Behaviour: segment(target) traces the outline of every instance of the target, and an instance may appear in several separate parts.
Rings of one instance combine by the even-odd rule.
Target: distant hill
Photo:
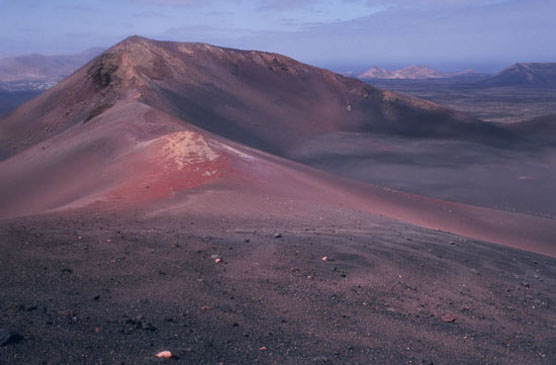
[[[454,77],[456,74],[447,73],[436,70],[426,66],[418,65],[412,65],[414,66],[409,66],[402,69],[391,71],[375,66],[361,74],[358,77],[362,79],[421,79],[444,78]]]
[[[483,86],[501,86],[524,87],[533,87],[556,88],[556,63],[517,63],[500,72],[479,82]]]
[[[50,56],[38,54],[34,54],[0,59],[0,82],[29,81],[59,81],[67,76],[85,64],[104,50],[101,48],[92,48],[83,52],[72,55],[58,55]]]

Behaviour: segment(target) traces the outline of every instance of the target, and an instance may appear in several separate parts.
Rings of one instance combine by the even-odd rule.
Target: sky
[[[556,0],[0,0],[0,58],[31,53],[54,54],[71,54],[93,47],[108,47],[129,36],[135,34],[156,39],[190,42],[205,42],[222,46],[278,52],[308,63],[344,72],[359,71],[375,65],[391,69],[414,64],[422,64],[448,71],[458,71],[471,68],[478,71],[491,72],[517,62],[556,62]]]

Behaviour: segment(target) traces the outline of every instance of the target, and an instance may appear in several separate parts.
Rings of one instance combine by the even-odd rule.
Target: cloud
[[[514,2],[525,2],[525,0],[366,0],[367,5],[371,6],[384,5],[393,8],[418,9],[425,10],[435,10],[440,11],[448,9],[456,10],[455,9],[475,7],[488,7],[488,6]],[[356,1],[358,0],[343,0],[346,2]]]
[[[190,6],[197,7],[205,7],[232,2],[241,2],[241,0],[124,0],[132,3],[137,3],[149,5],[161,6],[184,7]]]
[[[321,0],[273,0],[259,0],[259,5],[257,8],[258,11],[289,11],[299,9],[305,9],[313,7],[316,4],[322,3]]]
[[[169,15],[158,12],[152,11],[145,11],[141,12],[132,14],[133,17],[138,18],[156,18],[163,19],[174,18],[174,17]]]

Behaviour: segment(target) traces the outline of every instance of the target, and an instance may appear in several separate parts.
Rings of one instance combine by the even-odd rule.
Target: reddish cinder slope
[[[283,151],[320,133],[391,122],[403,125],[401,116],[421,115],[436,116],[446,130],[457,121],[451,112],[430,103],[407,99],[400,104],[392,100],[397,95],[368,88],[354,80],[346,79],[326,71],[299,64],[282,56],[222,49],[204,45],[154,42],[135,38],[123,42],[71,76],[55,88],[17,110],[0,124],[0,135],[8,143],[3,151],[7,158],[0,163],[0,218],[30,215],[55,210],[84,209],[91,212],[103,209],[165,214],[178,217],[185,211],[201,211],[213,214],[251,214],[259,216],[274,212],[288,214],[282,207],[268,204],[275,199],[286,199],[306,214],[317,215],[320,206],[378,214],[416,224],[550,255],[556,255],[553,239],[556,235],[556,221],[438,201],[342,179],[253,148],[259,144],[267,151]],[[280,102],[275,98],[288,90],[295,95]],[[242,78],[230,77],[228,68],[237,69]],[[349,95],[358,97],[350,100],[351,112],[342,101]],[[251,115],[256,116],[263,127],[255,126]],[[29,139],[26,144],[17,140],[26,135]],[[463,118],[461,122],[476,125],[474,121]],[[224,67],[232,58],[236,63]],[[369,90],[374,96],[360,94]],[[220,83],[208,85],[209,80]]]
[[[0,213],[2,217],[22,216],[55,209],[120,210],[163,211],[176,217],[185,211],[203,210],[211,213],[226,212],[236,214],[246,211],[259,216],[269,209],[263,198],[288,199],[309,212],[315,207],[323,206],[362,211],[398,219],[430,228],[439,229],[550,255],[555,255],[552,238],[556,236],[556,223],[550,220],[444,202],[350,181],[231,142],[183,123],[169,115],[133,100],[124,100],[84,125],[78,125],[5,161],[0,164],[0,205],[4,208]],[[279,211],[280,207],[269,208]]]
[[[55,87],[0,121],[0,158],[4,158],[63,131],[72,125],[91,119],[123,97],[133,96],[142,102],[177,118],[234,141],[269,152],[285,156],[291,149],[323,133],[340,132],[360,132],[439,137],[485,139],[502,134],[500,129],[434,103],[374,88],[360,81],[304,64],[278,54],[221,48],[204,44],[154,41],[139,37],[131,37],[113,47]]]

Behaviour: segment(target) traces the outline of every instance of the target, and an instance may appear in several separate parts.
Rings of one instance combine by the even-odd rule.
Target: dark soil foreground
[[[556,364],[556,259],[470,240],[442,232],[431,231],[385,219],[353,214],[312,219],[312,224],[258,220],[185,217],[136,218],[47,216],[3,221],[0,226],[0,327],[5,329],[0,350],[0,363],[27,364],[83,363],[92,364],[190,363],[195,364],[306,364],[317,363],[428,364]],[[155,357],[156,352],[171,350],[174,359],[164,360]]]

